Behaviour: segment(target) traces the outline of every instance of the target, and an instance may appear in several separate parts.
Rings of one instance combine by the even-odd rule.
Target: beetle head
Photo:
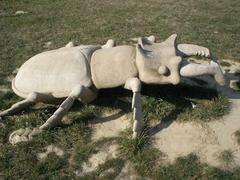
[[[179,64],[181,60],[181,57],[177,56],[176,53],[176,39],[177,35],[173,33],[168,39],[163,42],[159,43],[154,43],[151,39],[145,38],[139,38],[137,46],[136,61],[137,67],[139,72],[139,76],[141,80],[142,81],[149,84],[168,84],[166,83],[178,84],[180,81],[179,68]]]

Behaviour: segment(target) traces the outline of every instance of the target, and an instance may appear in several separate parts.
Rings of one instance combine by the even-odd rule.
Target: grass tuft
[[[239,179],[240,172],[240,168],[237,168],[231,171],[219,169],[219,168],[212,167],[206,164],[201,163],[199,159],[199,157],[194,154],[190,154],[186,156],[179,158],[176,159],[175,163],[165,166],[160,166],[157,172],[157,174],[153,174],[153,179],[161,179],[165,180],[172,179],[179,179],[179,178],[188,180],[197,179],[214,179],[218,180],[233,179]]]
[[[219,159],[224,165],[228,167],[229,166],[233,164],[234,160],[234,156],[233,151],[229,150],[225,150],[221,152],[220,152],[218,156]]]
[[[235,132],[235,137],[237,138],[237,142],[240,146],[240,130],[239,130]]]
[[[149,176],[154,170],[157,166],[157,162],[163,157],[163,154],[158,150],[150,146],[150,141],[149,136],[145,135],[144,133],[139,137],[135,139],[132,139],[132,133],[128,131],[126,132],[125,132],[119,137],[118,142],[120,146],[120,153],[122,158],[126,160],[130,160],[132,162],[136,169],[139,175],[145,176]]]
[[[180,120],[185,121],[201,121],[206,122],[208,121],[217,119],[228,113],[229,113],[230,108],[230,104],[227,98],[221,95],[217,95],[219,96],[213,98],[211,101],[203,100],[198,101],[197,106],[196,108],[192,109],[193,108],[188,108],[185,113],[182,113],[179,118]]]
[[[231,64],[225,61],[220,61],[220,65],[222,66],[229,67],[231,66]]]

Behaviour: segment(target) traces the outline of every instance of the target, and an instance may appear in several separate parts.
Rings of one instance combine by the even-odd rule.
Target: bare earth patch
[[[115,179],[116,180],[135,180],[140,178],[136,175],[138,173],[136,173],[134,168],[131,162],[130,161],[126,161],[125,165],[124,166],[119,174]]]
[[[115,158],[117,158],[117,153],[118,153],[117,149],[120,147],[116,144],[113,144],[102,148],[95,154],[91,155],[87,162],[84,162],[82,166],[82,170],[79,170],[75,171],[75,174],[78,176],[83,176],[94,171],[96,171],[99,166],[100,165],[104,164],[106,161]]]
[[[53,153],[55,153],[57,156],[62,157],[64,155],[64,151],[58,147],[53,145],[50,145],[44,148],[46,151],[42,153],[38,153],[37,156],[39,160],[43,160],[47,158],[48,154]]]
[[[168,156],[168,162],[172,164],[177,157],[185,156],[193,152],[197,154],[200,158],[202,162],[207,163],[215,167],[224,168],[222,163],[220,159],[218,158],[220,153],[226,150],[232,151],[234,159],[233,167],[240,166],[240,148],[234,135],[235,132],[240,129],[240,110],[240,92],[235,91],[227,87],[223,87],[225,88],[221,88],[222,93],[226,95],[231,103],[231,108],[230,113],[222,118],[221,120],[208,122],[209,123],[202,124],[191,122],[180,123],[178,122],[174,122],[168,127],[162,130],[154,135],[154,141],[153,145],[164,153]],[[228,78],[233,77],[232,73]],[[238,67],[235,62],[234,67]],[[236,74],[234,78],[239,78]],[[228,68],[233,67],[231,64]]]
[[[102,117],[94,119],[95,120],[91,121],[91,127],[93,131],[92,138],[93,140],[97,140],[106,137],[113,137],[118,136],[120,132],[130,127],[131,125],[131,121],[129,117],[129,114],[125,114],[125,112],[121,111],[116,111],[112,112],[108,112],[103,114]]]

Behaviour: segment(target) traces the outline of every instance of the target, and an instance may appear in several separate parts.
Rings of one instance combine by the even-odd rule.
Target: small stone
[[[17,68],[11,73],[13,74],[17,74],[19,70],[19,68]]]
[[[240,81],[238,80],[231,80],[230,83],[230,88],[231,88],[236,91],[239,91],[240,89]]]
[[[158,102],[162,102],[165,101],[161,98],[158,98],[157,100]]]
[[[28,14],[28,12],[20,10],[18,11],[16,11],[15,14],[16,15]]]
[[[197,107],[197,104],[193,103],[195,102],[190,102],[192,106],[193,109]]]
[[[52,43],[53,42],[49,41],[45,43],[43,47],[45,48],[49,48],[52,44]]]

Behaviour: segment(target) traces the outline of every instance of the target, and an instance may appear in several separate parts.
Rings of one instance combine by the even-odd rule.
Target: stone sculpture
[[[114,40],[108,40],[104,46],[86,45],[74,46],[71,42],[62,48],[41,53],[31,58],[22,65],[12,83],[13,92],[25,99],[15,104],[10,108],[0,113],[0,117],[13,114],[20,111],[24,108],[38,102],[51,103],[60,103],[59,107],[54,113],[42,126],[32,129],[27,128],[14,131],[9,138],[10,143],[15,144],[19,142],[31,140],[34,136],[48,129],[61,124],[61,119],[69,110],[76,99],[85,102],[91,102],[96,98],[98,89],[121,86],[133,92],[132,106],[134,123],[133,124],[133,139],[141,132],[142,109],[140,97],[141,83],[152,84],[172,84],[177,85],[180,81],[181,77],[189,77],[203,75],[212,75],[220,85],[224,85],[225,79],[222,71],[217,62],[212,61],[207,65],[189,63],[183,59],[186,56],[199,56],[210,57],[210,52],[207,48],[191,44],[176,44],[176,39],[177,35],[173,34],[166,41],[159,43],[155,43],[155,36],[139,38],[136,47],[126,45],[114,47]],[[64,97],[65,101],[61,101]]]

